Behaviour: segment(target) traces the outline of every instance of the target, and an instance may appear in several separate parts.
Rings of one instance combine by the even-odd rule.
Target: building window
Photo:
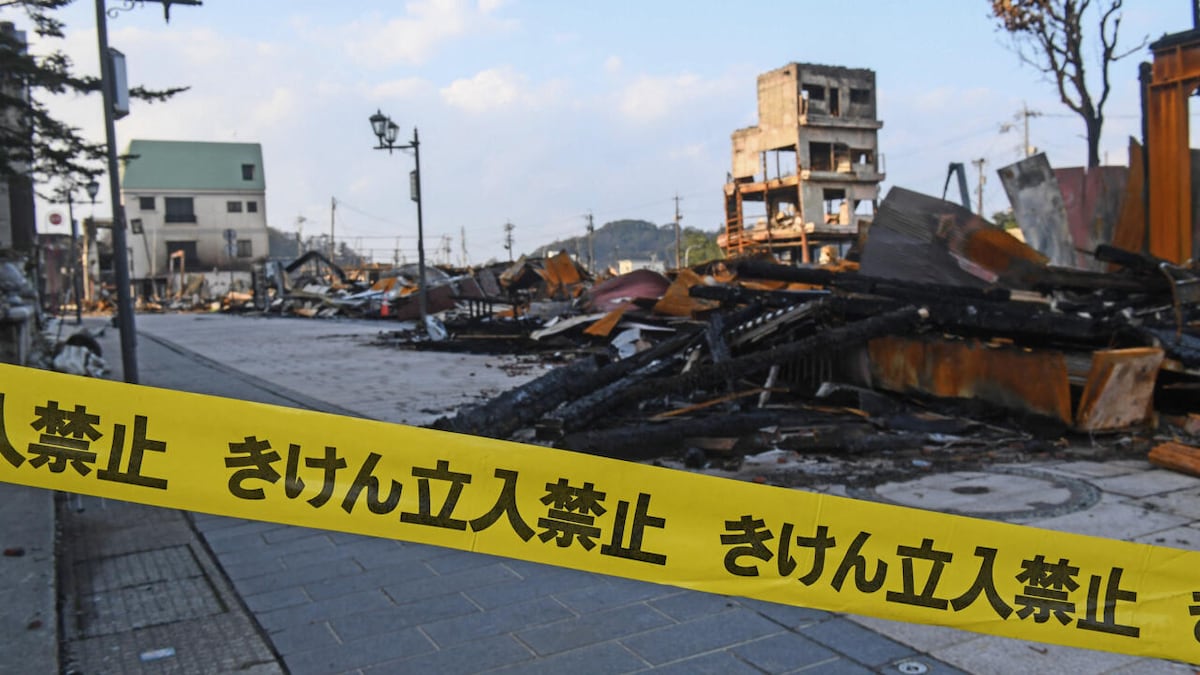
[[[196,223],[197,221],[194,209],[194,202],[193,198],[187,197],[165,197],[165,222],[170,223]]]
[[[246,201],[246,211],[250,213],[254,213],[258,212],[258,206],[257,201]]]
[[[252,244],[251,240],[245,239],[241,239],[236,241],[237,250],[236,250],[238,258],[248,258],[252,257]]]
[[[154,211],[156,208],[156,200],[154,196],[148,197],[143,196],[138,198],[139,202],[139,209],[142,211]]]
[[[227,213],[238,213],[242,212],[242,203],[239,201],[227,201]]]
[[[851,88],[850,91],[850,103],[856,105],[866,105],[871,103],[871,91],[867,89]]]
[[[243,180],[250,181],[254,180],[254,174],[255,164],[242,164],[241,167]]]

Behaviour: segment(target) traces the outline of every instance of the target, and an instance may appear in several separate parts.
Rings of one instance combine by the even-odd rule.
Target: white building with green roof
[[[252,261],[268,254],[268,234],[265,205],[265,176],[261,145],[257,143],[133,140],[129,145],[121,176],[122,197],[129,226],[132,272],[134,278],[162,277],[168,272],[168,259],[173,252],[182,251],[186,270],[248,269]]]

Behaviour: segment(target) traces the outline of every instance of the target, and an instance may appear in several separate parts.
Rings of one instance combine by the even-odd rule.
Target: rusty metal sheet
[[[585,334],[598,337],[607,337],[620,322],[627,310],[634,305],[631,303],[626,303],[621,306],[613,310],[584,330]]]
[[[1101,244],[1110,242],[1121,210],[1130,174],[1130,168],[1118,166],[1102,166],[1093,168],[1079,167],[1060,168],[1054,171],[1062,196],[1072,243],[1075,250],[1075,267],[1097,271],[1104,270],[1104,264],[1089,254]]]
[[[1083,431],[1096,431],[1126,428],[1143,422],[1149,414],[1158,370],[1164,358],[1164,350],[1157,348],[1132,348],[1095,352],[1089,373],[1078,408],[1075,427]]]
[[[555,256],[545,259],[543,268],[540,272],[547,283],[551,296],[560,290],[570,295],[570,289],[578,285],[583,280],[578,267],[568,253],[563,251]]]
[[[1012,409],[1025,411],[1071,423],[1071,403],[1065,356],[1061,352],[1035,351],[1008,346],[996,346],[974,341],[954,341],[935,337],[905,338],[889,336],[872,340],[868,343],[869,368],[873,385],[890,391],[923,393],[946,398],[980,399]]]
[[[1146,249],[1145,186],[1145,164],[1143,160],[1143,146],[1132,136],[1129,140],[1129,175],[1120,214],[1112,236],[1112,245],[1128,251],[1141,252]],[[1107,271],[1114,271],[1120,267],[1115,264],[1110,264]]]
[[[714,301],[691,297],[688,291],[691,287],[703,283],[703,279],[690,269],[684,268],[678,271],[675,279],[667,289],[660,300],[654,306],[654,312],[668,316],[691,317],[701,312],[717,308],[720,304]]]
[[[629,273],[611,278],[597,284],[587,291],[584,306],[590,311],[610,311],[632,300],[658,300],[670,285],[670,281],[660,273],[646,269],[637,269]]]
[[[1072,268],[1076,263],[1076,255],[1071,237],[1068,217],[1061,190],[1055,175],[1044,153],[1039,153],[998,170],[998,174],[1013,207],[1015,218],[1027,243],[1033,248],[1046,256],[1052,264]]]

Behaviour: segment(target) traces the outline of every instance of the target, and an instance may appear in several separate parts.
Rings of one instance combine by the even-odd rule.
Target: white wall
[[[133,234],[131,226],[127,240],[131,250],[132,278],[141,278],[152,275],[164,275],[167,269],[167,241],[195,241],[201,264],[199,271],[215,268],[243,267],[251,261],[267,255],[269,242],[267,229],[265,192],[240,192],[206,193],[175,191],[158,192],[142,191],[128,191],[123,193],[127,223],[139,218],[142,222],[143,235]],[[196,223],[165,223],[165,197],[192,197]],[[238,240],[250,240],[252,249],[250,257],[230,259],[226,253],[226,246],[223,234],[226,229],[235,229]],[[139,210],[139,198],[143,196],[155,198],[155,208],[152,212]],[[230,213],[227,209],[228,201],[239,201],[242,205],[242,213]],[[246,212],[246,201],[257,201],[258,212]]]

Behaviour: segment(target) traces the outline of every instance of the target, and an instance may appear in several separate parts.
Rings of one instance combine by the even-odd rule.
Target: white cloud
[[[495,18],[492,14],[502,4],[493,0],[481,0],[476,6],[464,0],[414,0],[405,5],[405,16],[388,20],[377,14],[348,24],[338,31],[339,38],[349,56],[360,64],[377,67],[401,64],[413,65],[423,63],[440,47],[447,42],[473,35],[507,31],[516,25],[514,21]]]
[[[622,60],[619,56],[613,55],[606,59],[603,66],[606,73],[611,74],[616,74],[621,71],[623,64]]]
[[[639,77],[619,94],[618,109],[625,118],[636,123],[649,123],[658,121],[680,111],[683,107],[696,104],[701,101],[721,96],[733,91],[740,84],[730,78],[704,79],[694,74],[687,73],[676,76],[662,77],[644,75]]]
[[[379,83],[371,87],[367,93],[367,98],[374,101],[391,100],[402,100],[420,96],[431,88],[431,84],[422,78],[403,78]]]
[[[538,87],[531,87],[527,77],[515,71],[508,65],[481,71],[471,78],[460,78],[439,91],[445,104],[476,114],[521,105],[526,107],[548,105],[560,99],[565,87],[562,81],[550,81]]]

